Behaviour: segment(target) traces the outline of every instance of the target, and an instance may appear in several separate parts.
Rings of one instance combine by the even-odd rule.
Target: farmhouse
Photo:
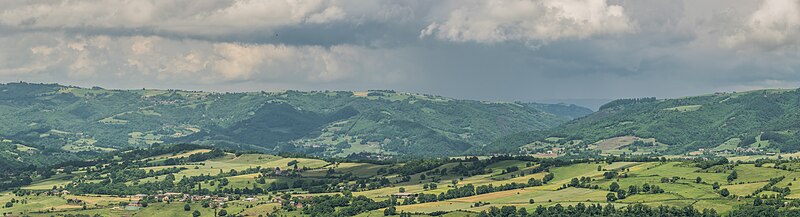
[[[392,197],[397,198],[404,198],[415,197],[418,195],[415,193],[396,193],[392,194]]]

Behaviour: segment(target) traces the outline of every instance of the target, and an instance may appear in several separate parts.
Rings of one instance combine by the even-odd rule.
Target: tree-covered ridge
[[[563,138],[580,139],[590,142],[621,136],[635,136],[643,138],[654,138],[659,142],[670,145],[670,151],[676,153],[713,148],[727,142],[731,146],[726,146],[723,150],[735,151],[735,147],[761,149],[767,152],[772,151],[790,152],[800,150],[800,142],[798,135],[800,128],[800,90],[758,90],[738,93],[718,93],[709,95],[674,99],[656,100],[652,98],[617,100],[603,106],[601,110],[588,116],[576,119],[552,131],[550,135]]]
[[[502,136],[524,131],[548,129],[565,122],[581,113],[581,109],[571,106],[518,103],[494,103],[446,98],[437,96],[380,90],[361,92],[333,91],[302,92],[298,91],[231,93],[221,93],[174,90],[109,90],[97,87],[85,88],[48,84],[10,83],[0,85],[0,137],[46,152],[100,152],[129,147],[140,147],[160,143],[193,143],[243,149],[255,149],[265,151],[298,151],[315,154],[345,156],[351,153],[366,152],[397,154],[451,155],[460,154],[479,145],[487,144]],[[562,106],[565,112],[558,112]]]

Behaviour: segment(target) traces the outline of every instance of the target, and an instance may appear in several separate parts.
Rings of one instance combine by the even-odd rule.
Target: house
[[[251,202],[256,201],[259,199],[257,198],[246,198],[242,201]]]
[[[212,197],[205,195],[207,196],[193,195],[195,196],[191,196],[191,200],[194,201],[199,201],[207,199],[209,199]]]
[[[414,197],[418,194],[414,193],[396,193],[392,194],[392,197],[397,198],[405,198]]]
[[[224,202],[229,200],[229,198],[227,197],[214,197],[213,200],[217,202]]]
[[[137,195],[133,195],[132,198],[139,199],[143,199],[149,195],[145,194],[135,194]]]

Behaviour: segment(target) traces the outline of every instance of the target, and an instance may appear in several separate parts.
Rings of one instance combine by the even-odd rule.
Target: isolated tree
[[[184,208],[184,211],[191,211],[191,206],[189,204],[185,204],[183,208]]]
[[[219,211],[218,216],[227,216],[228,213],[227,212],[225,209],[223,209]]]
[[[730,195],[730,191],[729,193],[728,189],[721,189],[723,190],[719,190],[721,191],[719,192],[721,196],[726,197],[728,197]]]
[[[402,188],[399,188],[399,193],[405,193],[405,189],[406,190],[404,187],[400,187]]]
[[[609,187],[609,190],[613,192],[617,192],[618,191],[620,186],[619,186],[617,182],[612,182]]]
[[[712,189],[716,190],[720,188],[720,184],[717,182],[715,182],[714,184],[713,182]]]
[[[738,175],[734,169],[729,176],[727,178],[728,182],[732,182],[734,180],[738,178]]]
[[[195,210],[192,214],[193,217],[200,217],[201,215],[201,213],[199,211]]]
[[[702,178],[701,177],[697,177],[695,181],[697,182],[695,183],[701,183],[702,182]]]

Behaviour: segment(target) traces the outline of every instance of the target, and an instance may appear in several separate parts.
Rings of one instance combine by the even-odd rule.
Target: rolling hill
[[[700,96],[670,99],[641,98],[637,99],[623,99],[610,102],[593,114],[575,119],[546,133],[551,138],[563,138],[567,141],[581,140],[586,144],[595,144],[601,140],[626,136],[653,139],[669,146],[665,153],[685,153],[701,149],[719,151],[736,151],[736,147],[767,152],[791,152],[800,150],[800,90],[758,90],[749,92],[719,93]]]
[[[407,154],[432,156],[457,155],[482,144],[487,144],[502,136],[524,131],[549,129],[576,117],[590,113],[590,109],[574,106],[527,103],[497,103],[454,99],[429,95],[397,92],[388,90],[359,92],[337,91],[304,92],[296,91],[232,93],[221,93],[174,90],[109,90],[97,87],[85,88],[52,84],[8,83],[0,85],[0,136],[8,144],[30,147],[41,153],[78,153],[101,152],[162,143],[191,143],[238,149],[250,149],[272,152],[303,152],[317,155],[342,157],[355,153],[365,152],[402,155]],[[20,154],[19,150],[10,150],[9,153]]]

